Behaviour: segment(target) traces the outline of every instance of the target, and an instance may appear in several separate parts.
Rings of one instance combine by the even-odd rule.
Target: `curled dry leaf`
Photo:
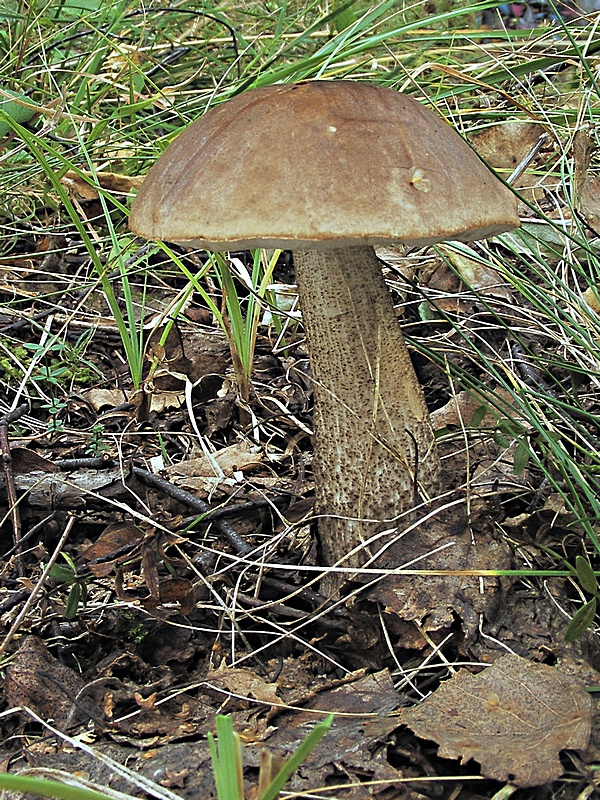
[[[454,247],[439,245],[440,250],[456,270],[463,282],[471,289],[477,292],[481,292],[488,302],[492,299],[504,301],[508,303],[514,303],[510,286],[503,276],[488,263],[484,263],[479,259],[468,255],[469,249],[465,245],[460,252]],[[475,252],[471,251],[474,257]]]
[[[235,485],[241,475],[260,466],[263,456],[260,448],[245,441],[241,441],[220,450],[212,454],[190,459],[168,467],[165,471],[176,485],[198,494],[208,496],[219,486]]]
[[[92,200],[97,199],[99,195],[96,186],[99,186],[106,191],[121,195],[129,194],[134,189],[139,188],[143,180],[141,176],[131,176],[109,172],[97,172],[95,175],[86,171],[77,172],[69,169],[61,179],[61,183],[72,193],[86,200]]]
[[[128,401],[127,395],[120,389],[101,389],[95,388],[82,393],[81,395],[94,411],[98,412],[106,408],[115,408],[122,405]]]
[[[262,452],[260,448],[245,441],[241,441],[216,452],[210,456],[206,455],[176,464],[166,470],[168,474],[175,476],[213,477],[221,475],[229,476],[238,471],[243,471],[260,465],[262,461]]]
[[[439,756],[465,761],[472,758],[480,763],[482,775],[501,781],[508,781],[520,787],[538,786],[557,779],[563,771],[559,758],[560,751],[566,749],[583,750],[588,745],[594,704],[581,681],[549,666],[535,663],[509,653],[475,676],[464,669],[440,686],[431,696],[418,706],[404,711],[403,720],[419,737],[436,741],[439,745]]]

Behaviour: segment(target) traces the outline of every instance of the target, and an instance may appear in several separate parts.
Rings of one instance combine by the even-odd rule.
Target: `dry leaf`
[[[241,441],[210,455],[190,459],[167,468],[165,472],[172,476],[173,481],[176,485],[194,493],[201,498],[210,496],[218,489],[223,489],[227,487],[235,487],[245,472],[260,465],[262,461],[263,455],[260,448],[245,441]]]
[[[196,594],[192,582],[183,578],[168,578],[157,583],[155,592],[151,592],[151,596],[141,603],[147,610],[155,610],[159,605],[168,604],[179,604],[179,613],[186,615],[190,614],[196,606]]]
[[[60,468],[48,459],[42,456],[35,451],[22,447],[12,447],[10,451],[12,467],[12,471],[14,475],[25,475],[29,474],[33,471],[37,471],[49,473],[60,472]]]
[[[403,775],[388,763],[387,748],[390,735],[400,722],[394,712],[402,700],[389,673],[385,670],[375,674],[364,675],[362,671],[349,675],[338,685],[319,692],[304,705],[305,711],[284,711],[277,716],[276,726],[264,742],[246,748],[245,752],[252,767],[258,763],[260,752],[265,746],[271,752],[289,754],[296,750],[308,732],[325,713],[333,712],[335,716],[332,728],[307,759],[302,769],[297,771],[286,788],[292,792],[313,791],[328,785],[347,781],[356,786],[340,788],[335,796],[351,800],[362,800],[375,797],[408,797],[397,790],[397,780]],[[372,779],[375,783],[360,790],[360,782]]]
[[[223,660],[217,670],[209,672],[207,682],[211,688],[217,688],[225,694],[232,693],[238,696],[247,697],[252,697],[259,701],[270,704],[280,705],[281,701],[278,695],[278,684],[265,681],[261,676],[249,669],[239,668],[229,668]]]
[[[493,125],[470,137],[471,143],[480,156],[496,169],[514,170],[536,143],[544,131],[544,127],[538,123],[518,121],[513,121]]]
[[[468,255],[464,252],[459,252],[455,249],[442,245],[438,245],[440,250],[455,268],[463,281],[473,290],[480,293],[484,297],[490,297],[512,303],[513,300],[509,284],[497,270],[475,258]]]
[[[486,577],[481,579],[471,572],[488,568],[491,564],[500,569],[509,568],[511,561],[510,551],[506,543],[495,537],[489,526],[480,526],[472,532],[467,525],[463,504],[437,510],[436,515],[427,515],[406,535],[400,535],[388,547],[380,566],[398,569],[397,573],[388,575],[366,590],[363,596],[370,601],[374,600],[382,604],[386,613],[407,621],[418,621],[425,631],[435,631],[455,624],[458,615],[466,632],[472,631],[480,614],[493,615],[496,594],[500,585],[498,578]],[[417,570],[431,570],[433,574],[408,574],[397,568],[399,564]]]
[[[184,391],[175,391],[171,392],[167,391],[153,391],[150,400],[150,411],[154,413],[161,413],[166,410],[173,408],[183,408],[185,405],[185,395]]]
[[[115,567],[117,559],[127,554],[143,540],[145,535],[140,529],[129,523],[115,523],[106,527],[95,542],[84,550],[81,554],[81,559],[96,577],[103,577],[109,574]]]
[[[575,192],[577,197],[588,176],[588,171],[591,163],[592,157],[596,149],[595,137],[594,132],[591,128],[584,126],[575,132],[573,139],[572,151],[573,159]]]
[[[41,640],[34,636],[26,636],[7,671],[5,692],[9,706],[26,706],[45,719],[51,719],[57,728],[64,729],[68,724],[91,716],[97,719],[101,717],[101,712],[90,699],[81,695],[85,683],[75,671],[60,663],[47,649]]]
[[[143,180],[141,176],[130,176],[108,172],[99,172],[94,175],[89,172],[77,172],[69,169],[61,179],[61,183],[68,189],[70,193],[75,194],[86,200],[93,200],[99,197],[95,184],[108,191],[118,194],[128,194],[135,188],[139,188]]]
[[[507,416],[512,419],[518,418],[511,393],[498,386],[494,391],[495,406],[483,395],[479,395],[473,390],[465,390],[458,393],[449,400],[445,405],[431,413],[431,420],[435,431],[448,426],[473,427],[480,429],[495,428],[501,416]],[[503,414],[502,408],[506,409]],[[480,416],[485,410],[485,414]]]
[[[585,127],[575,132],[573,143],[573,149],[575,202],[578,209],[586,219],[589,225],[597,231],[600,227],[600,179],[589,172],[592,157],[596,149],[595,135],[592,129]]]
[[[597,286],[593,287],[588,287],[583,293],[582,297],[592,311],[599,315],[600,315],[600,287]],[[598,191],[600,197],[600,184],[599,182]],[[600,213],[599,218],[600,220]]]
[[[152,607],[156,608],[160,603],[160,594],[158,570],[156,547],[156,543],[146,541],[142,548],[142,575],[147,589],[150,595],[149,601]]]
[[[237,471],[243,471],[261,464],[262,454],[260,448],[243,441],[224,448],[208,457],[204,456],[176,464],[166,470],[169,474],[176,476],[185,476],[214,478],[219,476],[219,472],[226,476],[230,476]]]
[[[491,166],[502,173],[504,178],[508,178],[517,166],[522,162],[545,131],[543,126],[537,123],[518,121],[512,121],[491,126],[483,131],[470,137],[471,144],[481,157]],[[532,186],[534,179],[525,172],[513,183],[516,188],[528,188],[527,193],[532,199],[543,194],[542,186]]]
[[[89,405],[97,412],[107,407],[111,408],[115,408],[122,405],[128,401],[127,395],[120,389],[99,389],[95,388],[82,393],[82,396]]]
[[[579,199],[579,208],[589,225],[593,228],[596,233],[600,232],[600,178],[594,175],[588,175],[587,179],[583,185]]]
[[[509,653],[475,676],[464,669],[445,682],[423,703],[404,712],[403,720],[419,737],[436,741],[439,745],[439,756],[459,760],[464,763],[473,758],[480,763],[482,775],[504,782],[508,781],[520,787],[538,786],[556,779],[564,772],[558,756],[562,749],[584,750],[590,737],[593,709],[593,701],[580,681],[549,666],[535,663]]]

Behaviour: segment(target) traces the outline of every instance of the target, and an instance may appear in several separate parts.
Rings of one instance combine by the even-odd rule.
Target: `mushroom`
[[[387,88],[349,81],[316,81],[253,89],[210,110],[179,136],[151,168],[131,209],[130,228],[139,235],[217,251],[259,248],[292,249],[314,383],[314,467],[321,553],[324,564],[359,568],[370,556],[369,539],[392,529],[395,516],[431,499],[440,486],[440,462],[426,404],[373,246],[397,242],[420,246],[447,240],[470,241],[501,233],[519,225],[516,200],[511,191],[496,178],[445,120],[412,98]]]

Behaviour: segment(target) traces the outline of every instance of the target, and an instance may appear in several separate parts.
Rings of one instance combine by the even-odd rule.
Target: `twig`
[[[221,519],[242,514],[247,514],[260,509],[272,509],[273,505],[279,511],[279,506],[285,506],[289,504],[288,497],[278,497],[270,499],[260,497],[231,505],[224,505],[213,508],[204,516],[201,522],[208,524]],[[178,530],[188,527],[197,521],[197,517],[185,517],[178,526]]]
[[[114,466],[114,460],[107,454],[96,457],[86,457],[58,460],[53,463],[62,471],[69,472],[82,469],[97,470],[107,469]]]
[[[208,504],[162,478],[137,467],[133,467],[133,474],[147,484],[163,491],[168,495],[209,516],[212,510]],[[313,605],[321,606],[327,603],[327,598],[309,589],[291,585],[270,576],[263,576],[261,581],[285,593],[295,594]],[[245,556],[256,550],[243,539],[233,528],[229,523],[222,519],[215,519],[213,525],[217,532],[223,535],[234,550],[239,555]]]
[[[543,132],[522,161],[517,166],[507,180],[507,184],[511,185],[518,179],[536,156],[549,138],[548,134]]]
[[[22,568],[20,556],[20,547],[22,526],[12,467],[12,457],[10,449],[8,429],[10,424],[25,414],[29,409],[27,404],[23,404],[5,414],[0,417],[0,450],[6,483],[8,506],[13,529],[13,543],[17,556],[17,573],[22,576]]]
[[[168,495],[203,514],[208,514],[212,511],[210,506],[190,493],[176,486],[164,479],[138,467],[133,467],[133,474],[145,483],[159,489]],[[249,544],[235,531],[231,525],[224,520],[214,520],[214,526],[218,533],[222,534],[238,555],[247,555],[255,549]]]
[[[56,518],[56,513],[54,510],[30,529],[28,530],[26,534],[22,535],[18,543],[14,544],[12,548],[0,556],[0,561],[5,561],[18,550],[21,549],[22,545],[38,532],[41,529],[51,521]]]

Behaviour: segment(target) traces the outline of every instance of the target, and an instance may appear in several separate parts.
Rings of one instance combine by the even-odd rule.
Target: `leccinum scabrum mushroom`
[[[133,205],[129,226],[139,235],[219,251],[262,247],[292,249],[315,387],[314,467],[321,548],[324,562],[330,566],[377,532],[391,528],[390,520],[436,492],[440,479],[440,464],[427,409],[373,245],[395,242],[421,246],[445,240],[474,241],[517,227],[516,199],[443,119],[413,99],[392,90],[348,81],[315,82],[292,85],[279,85],[248,91],[207,112],[169,146],[151,169]],[[369,553],[360,548],[344,565],[356,567],[364,563]]]

